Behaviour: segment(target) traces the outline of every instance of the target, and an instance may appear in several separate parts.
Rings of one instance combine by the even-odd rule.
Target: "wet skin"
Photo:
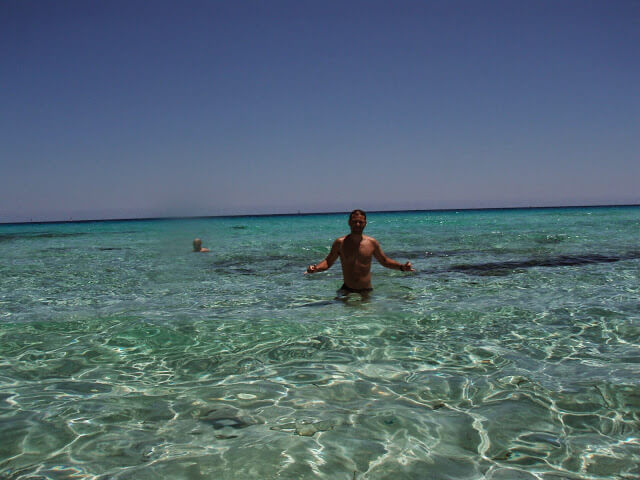
[[[356,213],[350,217],[348,224],[351,230],[350,234],[336,239],[328,256],[321,262],[316,265],[309,265],[306,273],[314,273],[326,270],[339,258],[342,266],[344,285],[350,289],[365,291],[371,289],[371,265],[373,256],[385,267],[405,271],[413,271],[410,261],[402,264],[391,259],[385,255],[376,239],[362,234],[366,225],[366,219],[363,215]]]

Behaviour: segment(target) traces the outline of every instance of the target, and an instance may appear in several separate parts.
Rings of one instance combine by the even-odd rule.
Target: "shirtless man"
[[[375,257],[378,262],[385,267],[402,271],[415,271],[410,262],[402,264],[386,256],[375,238],[363,235],[363,231],[366,225],[366,212],[356,209],[351,212],[348,223],[351,230],[350,234],[339,238],[334,241],[330,252],[326,258],[318,264],[308,266],[306,273],[314,273],[328,270],[339,256],[342,268],[344,283],[339,291],[346,293],[356,292],[361,294],[372,291],[371,278],[371,265],[372,257]]]
[[[211,251],[206,247],[202,247],[202,242],[200,238],[195,238],[193,242],[193,251],[196,252],[200,252],[204,253],[209,252]]]

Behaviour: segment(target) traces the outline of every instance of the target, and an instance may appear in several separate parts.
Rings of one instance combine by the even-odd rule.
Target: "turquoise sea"
[[[640,479],[640,207],[592,207],[586,208],[369,213],[366,233],[377,238],[390,258],[414,263],[414,274],[373,267],[374,293],[366,300],[356,294],[335,298],[342,280],[339,263],[326,273],[304,276],[305,267],[324,258],[335,238],[348,232],[347,214],[13,225],[0,225],[0,479],[372,479]],[[212,253],[191,253],[192,238],[200,237]]]

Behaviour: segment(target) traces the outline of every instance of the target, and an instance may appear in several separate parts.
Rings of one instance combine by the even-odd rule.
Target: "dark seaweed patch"
[[[603,263],[612,263],[624,260],[635,259],[640,258],[640,252],[631,252],[620,256],[594,254],[572,255],[563,255],[554,257],[516,261],[494,262],[471,264],[452,265],[448,271],[459,272],[475,275],[505,275],[519,269],[524,269],[538,267],[555,267],[578,266]]]
[[[67,233],[38,232],[37,232],[32,233],[16,233],[0,234],[0,242],[6,241],[10,241],[22,239],[47,238],[60,238],[87,235],[85,232]]]

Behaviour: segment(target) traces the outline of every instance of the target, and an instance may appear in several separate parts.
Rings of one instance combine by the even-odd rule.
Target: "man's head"
[[[199,252],[202,248],[202,243],[201,239],[197,238],[196,237],[193,241],[193,248],[195,252]]]
[[[351,233],[358,234],[362,234],[363,231],[366,225],[366,214],[363,210],[355,209],[350,214],[348,223],[351,229]]]

